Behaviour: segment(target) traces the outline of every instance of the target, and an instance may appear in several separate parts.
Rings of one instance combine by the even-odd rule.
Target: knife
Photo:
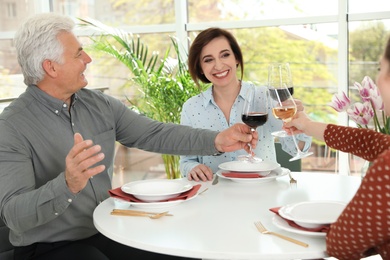
[[[219,175],[215,174],[215,177],[212,183],[212,185],[216,185],[218,182],[218,176]]]

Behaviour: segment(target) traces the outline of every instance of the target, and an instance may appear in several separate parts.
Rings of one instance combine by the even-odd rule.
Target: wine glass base
[[[272,132],[271,135],[277,137],[287,137],[289,136],[286,131],[283,130],[281,131]]]
[[[289,158],[290,163],[291,161],[295,161],[301,159],[312,155],[313,153],[314,152],[309,152],[303,153],[305,152],[299,152],[297,155],[290,159]]]

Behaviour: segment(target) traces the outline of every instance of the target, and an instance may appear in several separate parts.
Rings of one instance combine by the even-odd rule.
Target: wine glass
[[[268,88],[270,96],[272,99],[272,108],[273,114],[277,119],[281,119],[285,122],[291,121],[291,120],[297,111],[297,107],[295,102],[291,94],[290,89],[292,86],[291,74],[290,72],[288,62],[283,64],[274,64],[270,65],[269,70],[269,83]],[[309,156],[313,154],[312,152],[302,152],[299,147],[297,143],[296,139],[294,135],[292,135],[293,140],[297,150],[297,154],[292,158],[288,161],[293,161]]]
[[[270,92],[270,96],[274,101],[278,101],[278,97],[283,102],[286,97],[283,92],[280,86],[285,86],[288,90],[291,96],[293,95],[294,91],[289,63],[274,63],[269,66],[268,77],[268,87],[274,89],[278,92],[279,96],[274,95],[273,92]],[[272,133],[273,136],[280,137],[287,137],[288,135],[285,130],[281,130]]]
[[[256,87],[252,84],[247,90],[245,97],[241,118],[243,123],[244,123],[250,127],[252,132],[256,131],[256,128],[263,125],[267,122],[268,118],[268,92],[266,89],[266,96],[262,104],[256,100],[255,89]],[[263,161],[262,159],[254,156],[251,145],[249,143],[250,151],[250,155],[244,155],[238,156],[238,159],[242,161],[248,161],[254,163]]]

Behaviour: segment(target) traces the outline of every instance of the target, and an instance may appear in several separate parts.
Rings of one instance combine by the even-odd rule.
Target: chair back
[[[277,162],[283,167],[292,170],[290,171],[300,172],[302,167],[301,166],[301,160],[298,160],[290,162],[289,159],[293,157],[283,150],[281,144],[277,142],[275,142],[275,150],[277,158]]]
[[[0,260],[12,260],[13,258],[13,247],[11,243],[9,241],[9,229],[4,223],[1,218],[0,221]]]

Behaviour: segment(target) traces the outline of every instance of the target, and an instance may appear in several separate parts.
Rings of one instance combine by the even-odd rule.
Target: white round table
[[[166,254],[205,259],[311,259],[327,257],[325,250],[325,237],[309,236],[290,232],[276,227],[272,221],[274,214],[268,210],[275,207],[303,201],[322,200],[331,200],[347,202],[352,198],[360,184],[361,179],[356,177],[322,173],[304,173],[292,172],[293,177],[298,181],[297,188],[290,188],[288,176],[282,176],[273,181],[264,183],[237,183],[230,180],[219,178],[219,183],[213,186],[210,182],[202,183],[201,191],[208,187],[206,192],[190,200],[165,209],[139,209],[131,206],[130,209],[161,212],[167,210],[173,215],[154,220],[144,217],[116,216],[109,215],[113,208],[130,208],[124,203],[117,204],[112,198],[107,199],[97,207],[94,213],[94,222],[97,229],[106,236],[120,243],[141,249]],[[271,235],[260,234],[253,223],[260,220],[267,229],[278,232],[309,244],[307,248],[292,243]]]

